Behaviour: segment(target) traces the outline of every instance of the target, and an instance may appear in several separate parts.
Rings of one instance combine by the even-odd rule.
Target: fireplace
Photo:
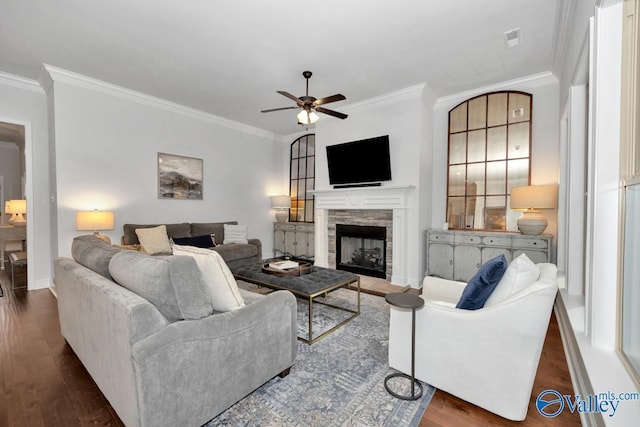
[[[386,227],[386,279],[394,284],[404,285],[408,284],[419,288],[420,280],[418,271],[420,266],[418,256],[420,239],[413,233],[409,232],[409,224],[412,212],[416,209],[411,203],[416,188],[412,186],[388,186],[364,188],[314,190],[315,204],[315,265],[336,269],[336,224],[344,224]],[[410,248],[417,256],[407,256]]]
[[[336,224],[336,268],[338,269],[374,277],[386,278],[386,227]]]

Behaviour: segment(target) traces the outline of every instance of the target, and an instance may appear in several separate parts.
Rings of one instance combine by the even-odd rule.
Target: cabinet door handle
[[[453,260],[450,260],[450,265],[453,265]]]
[[[480,267],[480,265],[479,261],[476,265],[476,266],[479,270]]]

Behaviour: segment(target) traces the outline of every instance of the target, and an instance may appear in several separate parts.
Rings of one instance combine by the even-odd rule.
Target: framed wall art
[[[181,199],[202,200],[203,190],[203,159],[182,156],[163,153],[157,153],[158,177],[158,198],[163,199]]]

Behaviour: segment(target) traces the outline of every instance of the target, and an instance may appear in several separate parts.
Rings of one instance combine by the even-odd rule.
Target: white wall
[[[533,114],[532,121],[531,183],[537,185],[558,183],[560,167],[559,158],[559,128],[560,118],[558,95],[559,86],[557,79],[549,73],[526,77],[522,79],[510,81],[438,99],[434,109],[433,146],[433,214],[431,227],[438,228],[445,222],[446,214],[447,155],[448,147],[448,111],[461,102],[472,97],[485,93],[500,90],[517,90],[531,93]],[[548,226],[544,233],[557,236],[557,210],[543,211],[548,221]]]
[[[429,115],[426,104],[430,106],[429,96],[424,100],[425,87],[420,85],[389,94],[383,97],[339,108],[350,116],[343,121],[323,116],[316,126],[316,190],[331,190],[329,183],[325,146],[389,134],[392,180],[382,185],[390,186],[412,185],[416,188],[409,194],[409,207],[407,211],[407,226],[410,231],[407,245],[410,256],[407,267],[409,284],[414,287],[420,286],[424,272],[424,218],[430,218],[430,203],[424,203],[423,199],[429,195],[430,183],[421,181],[423,177],[429,177],[423,171],[430,170],[431,165],[422,163],[429,160],[430,146],[424,127]]]
[[[29,289],[36,289],[49,287],[51,283],[52,269],[52,257],[50,249],[49,192],[49,176],[46,96],[36,82],[19,77],[0,73],[0,121],[19,124],[25,126],[26,190],[28,205],[27,223],[29,260],[28,265]]]
[[[104,232],[115,244],[120,241],[123,223],[209,222],[235,220],[249,226],[249,236],[263,240],[263,256],[272,254],[273,236],[272,228],[273,214],[268,196],[282,193],[286,167],[281,157],[282,144],[267,134],[245,132],[222,125],[204,115],[199,115],[158,100],[154,100],[98,82],[52,69],[53,85],[52,97],[55,111],[55,160],[56,166],[58,251],[61,256],[69,256],[72,238],[82,232],[75,231],[75,212],[79,210],[113,210],[115,214],[115,230]],[[203,200],[161,200],[157,198],[157,152],[201,158],[204,165]]]

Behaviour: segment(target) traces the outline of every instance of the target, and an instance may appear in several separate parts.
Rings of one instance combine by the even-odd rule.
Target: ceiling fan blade
[[[321,107],[317,107],[314,109],[318,112],[333,116],[341,119],[345,119],[349,116],[346,114],[342,113],[332,110],[326,109]]]
[[[304,102],[297,97],[285,91],[278,91],[276,92],[294,101],[297,105],[301,106]]]
[[[265,110],[261,110],[262,113],[264,113],[276,111],[292,109],[297,109],[300,107],[294,106],[290,107],[285,107],[270,109]]]
[[[345,96],[341,94],[336,94],[331,96],[323,98],[317,99],[313,102],[314,107],[315,106],[329,103],[343,100],[347,100]]]

